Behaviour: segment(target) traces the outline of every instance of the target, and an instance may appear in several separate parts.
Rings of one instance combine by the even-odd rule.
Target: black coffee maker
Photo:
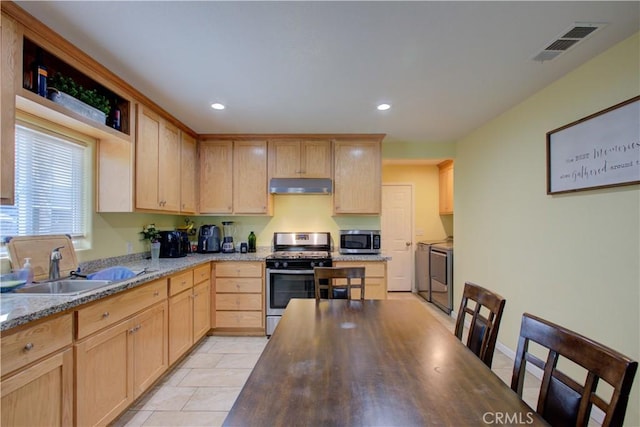
[[[185,232],[175,231],[160,231],[159,240],[161,244],[160,249],[160,258],[173,258],[184,257],[189,252],[185,246],[184,241],[185,237],[188,239]]]
[[[215,225],[202,225],[199,230],[198,239],[198,246],[197,253],[215,253],[221,251],[221,235],[219,227]]]

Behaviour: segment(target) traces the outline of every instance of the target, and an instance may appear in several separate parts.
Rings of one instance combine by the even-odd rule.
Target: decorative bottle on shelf
[[[118,104],[116,100],[114,100],[114,106],[112,118],[112,127],[117,130],[121,132],[121,111]]]
[[[251,231],[248,237],[248,252],[256,252],[256,237],[253,231]]]
[[[36,58],[32,65],[32,90],[37,94],[43,97],[47,97],[47,81],[48,73],[46,68],[43,63],[43,53],[41,49],[37,50]]]

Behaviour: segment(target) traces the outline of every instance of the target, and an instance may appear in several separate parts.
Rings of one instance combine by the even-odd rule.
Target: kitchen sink
[[[90,280],[68,279],[64,279],[55,281],[35,284],[22,288],[16,290],[15,293],[35,295],[77,295],[98,289],[114,282],[107,280]]]

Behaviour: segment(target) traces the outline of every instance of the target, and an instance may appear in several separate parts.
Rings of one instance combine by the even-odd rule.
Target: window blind
[[[15,206],[0,206],[0,215],[2,236],[68,234],[75,238],[84,237],[86,233],[85,215],[86,197],[85,180],[85,147],[70,140],[16,124],[15,192]]]

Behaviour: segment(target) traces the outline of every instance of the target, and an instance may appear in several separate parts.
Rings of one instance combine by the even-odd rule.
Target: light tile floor
[[[169,372],[160,382],[144,395],[127,411],[112,424],[117,427],[154,426],[216,426],[221,425],[268,341],[265,337],[222,337],[215,336],[205,338],[186,358]],[[453,332],[455,320],[421,298],[411,293],[395,293],[389,293],[389,299],[417,299],[440,321]],[[510,384],[513,362],[509,357],[496,350],[493,361],[493,370],[506,384]],[[530,406],[535,407],[540,380],[527,373],[523,395],[524,399]]]

